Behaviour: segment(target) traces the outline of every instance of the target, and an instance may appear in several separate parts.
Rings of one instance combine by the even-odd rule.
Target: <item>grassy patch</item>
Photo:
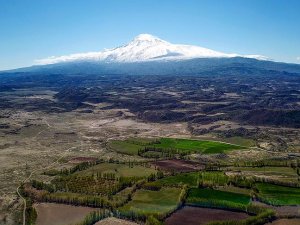
[[[131,155],[137,155],[139,149],[143,148],[143,145],[135,144],[128,141],[113,141],[109,143],[108,147],[115,151],[119,153]]]
[[[116,177],[146,177],[153,173],[156,173],[156,170],[152,168],[135,165],[133,166],[129,166],[128,164],[108,163],[101,163],[99,164],[82,171],[76,172],[75,174],[79,176],[88,176],[94,174],[100,173],[104,174],[107,173],[111,173],[116,175]]]
[[[119,209],[122,211],[132,211],[138,213],[143,213],[147,214],[156,213],[162,213],[167,212],[173,209],[177,204],[179,200],[179,197],[181,190],[177,188],[163,188],[159,191],[154,191],[139,189],[134,195],[132,199],[129,203]]]
[[[241,137],[237,136],[234,137],[226,138],[225,141],[233,144],[249,147],[251,147],[255,146],[255,141],[251,139]]]
[[[161,138],[159,142],[161,143],[153,144],[154,147],[161,148],[167,148],[165,149],[171,148],[179,150],[182,152],[196,152],[209,154],[218,153],[223,153],[227,151],[238,149],[241,149],[242,147],[234,145],[219,142],[195,140],[183,139],[162,138]]]
[[[256,186],[259,192],[259,197],[264,201],[270,204],[277,205],[299,205],[300,203],[300,188],[285,187],[283,186],[276,185],[264,183],[258,183]]]

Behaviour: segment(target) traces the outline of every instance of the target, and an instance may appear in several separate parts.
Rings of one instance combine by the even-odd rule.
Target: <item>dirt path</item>
[[[21,195],[20,190],[21,186],[28,181],[29,181],[34,173],[40,170],[48,169],[55,165],[60,160],[67,154],[69,150],[70,150],[75,147],[70,147],[62,153],[60,157],[55,161],[46,167],[40,168],[32,171],[28,177],[24,179],[22,183],[17,188],[17,193],[22,200],[23,202],[24,207],[23,210],[23,225],[26,225],[26,199]]]

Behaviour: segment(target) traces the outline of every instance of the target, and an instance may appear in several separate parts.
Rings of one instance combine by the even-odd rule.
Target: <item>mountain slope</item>
[[[102,75],[110,74],[139,75],[235,75],[239,76],[252,75],[258,75],[262,76],[273,75],[280,75],[283,73],[288,73],[294,75],[300,75],[300,65],[294,64],[279,63],[270,61],[264,61],[253,59],[238,57],[232,58],[202,58],[182,60],[166,60],[135,62],[110,62],[80,61],[60,63],[23,68],[10,71],[11,72],[22,72],[44,74],[66,74],[87,75],[91,74]]]
[[[92,61],[121,62],[138,62],[158,60],[179,60],[197,58],[224,58],[239,57],[262,59],[266,59],[266,57],[257,55],[248,55],[244,56],[236,54],[228,54],[197,46],[172,44],[168,42],[153,36],[149,34],[141,34],[134,38],[132,41],[125,45],[117,48],[105,50],[100,52],[94,52],[75,54],[63,56],[56,57],[52,57],[44,59],[38,60],[38,64],[49,64],[66,62],[85,61]]]
[[[196,46],[172,44],[151,35],[143,34],[138,36],[126,45],[113,49],[97,52],[70,55],[68,56],[52,57],[38,61],[40,65],[8,71],[4,71],[4,73],[21,72],[48,74],[75,74],[79,75],[92,74],[118,74],[141,75],[239,75],[243,76],[248,75],[260,75],[264,76],[269,75],[280,75],[283,73],[288,73],[294,75],[300,75],[300,64],[294,64],[282,63],[266,60],[264,56],[250,55],[243,56],[236,54],[227,54]]]

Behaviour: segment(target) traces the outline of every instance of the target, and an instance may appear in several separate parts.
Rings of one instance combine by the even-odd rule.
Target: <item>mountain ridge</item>
[[[21,72],[53,74],[77,74],[81,75],[94,74],[116,74],[139,75],[201,75],[205,74],[220,75],[258,75],[265,76],[269,74],[278,75],[285,73],[300,75],[300,65],[258,59],[260,57],[251,55],[247,57],[236,54],[227,54],[196,46],[182,45],[175,45],[151,35],[143,34],[138,36],[127,44],[113,49],[109,49],[102,52],[97,52],[85,54],[74,54],[69,56],[53,57],[47,59],[44,64],[0,72],[1,74],[6,73],[17,73]]]
[[[94,61],[117,62],[140,62],[156,60],[180,60],[198,58],[230,58],[235,57],[254,58],[260,60],[267,60],[267,57],[259,55],[242,55],[234,53],[225,53],[216,51],[198,46],[182,44],[173,44],[150,34],[140,34],[128,43],[119,47],[97,52],[80,53],[55,57],[55,56],[43,59],[37,60],[38,64],[41,65],[66,62],[83,61]]]

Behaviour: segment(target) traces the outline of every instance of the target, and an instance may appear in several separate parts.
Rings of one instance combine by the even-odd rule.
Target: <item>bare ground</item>
[[[232,220],[240,220],[245,219],[250,216],[249,215],[245,213],[241,212],[235,212],[226,210],[216,209],[205,208],[195,207],[184,207],[184,208],[176,212],[166,219],[165,224],[168,225],[203,225],[213,221]]]
[[[66,205],[61,204],[49,203],[40,203],[34,205],[38,215],[36,222],[36,225],[63,225],[74,224],[78,223],[82,221],[86,215],[93,211],[97,210],[96,209],[87,207],[83,207]]]
[[[300,223],[300,219],[281,219],[274,221],[271,223],[265,224],[268,225],[299,225]]]
[[[165,171],[172,171],[189,172],[199,170],[204,168],[204,166],[198,163],[190,162],[192,161],[180,160],[175,159],[173,160],[165,160],[157,161],[152,163],[154,166],[159,168]]]

